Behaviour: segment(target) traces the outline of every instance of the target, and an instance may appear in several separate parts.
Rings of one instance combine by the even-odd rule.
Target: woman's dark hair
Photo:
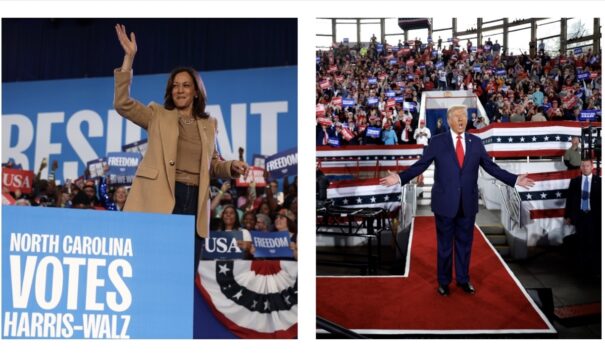
[[[174,79],[177,74],[184,72],[188,73],[193,80],[195,88],[195,96],[193,102],[193,106],[192,110],[194,115],[197,117],[206,119],[210,115],[206,112],[207,96],[205,88],[200,76],[195,69],[188,67],[180,67],[173,70],[170,75],[167,84],[164,99],[164,107],[169,110],[172,110],[176,108],[172,96],[172,92]]]
[[[229,205],[225,205],[221,213],[220,218],[219,226],[219,230],[224,231],[225,229],[224,217],[225,211],[229,208],[234,209],[235,221],[232,228],[234,230],[238,230],[241,226],[240,224],[238,211],[234,205],[228,204]]]

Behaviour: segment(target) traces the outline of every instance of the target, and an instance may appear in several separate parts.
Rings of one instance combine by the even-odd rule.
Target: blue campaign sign
[[[420,64],[419,63],[418,68],[423,69],[427,68],[426,67],[426,65],[424,64]]]
[[[600,112],[599,110],[582,110],[578,119],[580,121],[592,121],[596,120],[597,116],[598,114],[599,116]]]
[[[389,62],[390,65],[394,65],[397,64],[397,60],[395,59],[390,59]]]
[[[373,105],[373,106],[378,104],[378,98],[376,97],[368,97],[367,100],[367,104],[369,105]]]
[[[55,208],[4,206],[2,216],[2,338],[138,338],[192,338],[194,277],[192,266],[194,245],[194,217],[185,215],[169,215]]]
[[[476,46],[472,46],[471,48],[471,52],[476,52],[477,51],[477,47]]]
[[[112,184],[131,184],[135,176],[139,164],[142,159],[142,154],[135,152],[117,152],[115,153],[108,153],[107,158],[107,164],[109,168],[108,173]]]
[[[412,102],[404,102],[404,109],[406,109],[410,111],[416,111],[417,108],[416,103]]]
[[[368,78],[368,84],[377,84],[377,78],[373,77],[369,77],[371,78]]]
[[[582,48],[575,48],[574,50],[574,54],[577,55],[582,53]]]
[[[439,56],[438,55],[438,51],[437,50],[433,50],[432,52],[432,56],[435,57]]]
[[[581,81],[582,80],[586,80],[590,78],[590,72],[581,72],[577,74],[577,79]]]
[[[342,106],[345,107],[351,107],[356,105],[355,99],[349,98],[343,98],[342,102]]]
[[[336,137],[329,137],[328,140],[328,144],[331,146],[337,147],[340,146],[340,140]]]
[[[473,67],[473,71],[476,73],[480,73],[482,70],[480,65],[476,65],[474,66]]]
[[[373,138],[378,138],[380,137],[381,129],[377,127],[368,127],[366,130],[366,136]]]
[[[98,78],[2,83],[2,127],[4,138],[2,142],[2,162],[12,158],[28,170],[37,169],[44,158],[51,162],[56,159],[60,164],[55,178],[62,181],[66,178],[75,179],[83,173],[87,162],[103,157],[109,152],[121,151],[122,146],[146,138],[147,132],[123,118],[113,109],[114,77]],[[200,72],[210,99],[206,110],[218,120],[217,144],[221,154],[225,159],[237,159],[239,146],[243,148],[248,162],[252,159],[252,152],[270,156],[297,144],[297,66],[252,69]],[[168,74],[142,75],[135,74],[131,91],[132,96],[145,104],[151,102],[162,103]],[[48,169],[42,171],[42,178],[46,178]]]
[[[435,69],[440,69],[444,67],[444,63],[442,61],[438,61],[440,62],[437,62],[435,66],[437,68]]]
[[[293,258],[293,253],[289,246],[290,244],[290,239],[289,232],[285,231],[281,232],[269,232],[251,231],[252,243],[255,249],[254,256],[256,258]]]
[[[319,64],[320,62],[320,57],[318,56],[316,56],[316,64]]]
[[[297,162],[298,164],[297,148],[293,148],[283,151],[271,156],[267,157],[265,165],[265,169],[269,172],[271,179],[275,179],[284,177],[297,175]]]
[[[403,96],[397,96],[395,97],[394,97],[396,102],[400,102],[399,103],[403,102],[404,98],[403,100]]]
[[[244,259],[244,252],[238,245],[238,241],[242,241],[243,239],[242,231],[211,231],[209,238],[204,239],[203,250],[201,254],[201,259],[206,260],[223,260]]]
[[[499,69],[497,70],[496,71],[496,75],[499,76],[506,76],[506,70],[504,69]]]
[[[396,95],[394,91],[390,90],[389,90],[385,92],[386,97],[395,97],[395,95]]]
[[[408,74],[407,77],[408,80],[413,80],[414,78],[414,74]]]

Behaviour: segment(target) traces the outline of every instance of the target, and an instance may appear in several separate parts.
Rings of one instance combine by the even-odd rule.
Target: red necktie
[[[456,150],[456,154],[460,168],[462,168],[464,160],[464,151],[461,140],[461,136],[459,134],[457,137]]]

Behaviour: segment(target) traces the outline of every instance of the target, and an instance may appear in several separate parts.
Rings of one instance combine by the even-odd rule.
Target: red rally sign
[[[13,192],[20,189],[22,193],[28,194],[32,192],[32,184],[34,179],[34,175],[33,171],[25,170],[12,169],[8,168],[2,168],[2,184],[3,188],[8,188],[9,191]]]

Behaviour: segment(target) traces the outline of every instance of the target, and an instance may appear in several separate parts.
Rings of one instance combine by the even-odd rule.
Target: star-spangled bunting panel
[[[389,211],[395,210],[401,206],[401,185],[396,185],[388,187],[380,185],[378,177],[371,179],[349,180],[331,182],[327,191],[327,197],[333,201],[334,205],[355,208],[368,207],[383,208]]]
[[[415,163],[422,154],[424,146],[420,145],[394,145],[390,146],[374,145],[366,145],[356,146],[350,145],[345,147],[337,148],[322,146],[317,147],[317,158],[318,166],[324,174],[348,174],[360,172],[372,172],[378,170],[384,170],[401,171]]]

